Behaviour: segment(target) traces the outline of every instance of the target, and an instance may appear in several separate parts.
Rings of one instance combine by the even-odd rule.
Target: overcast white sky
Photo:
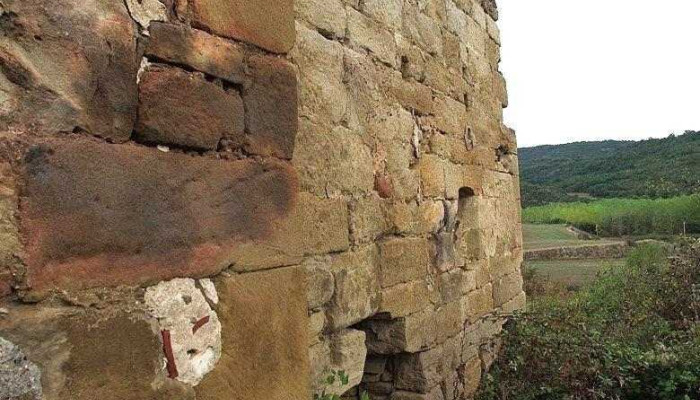
[[[498,0],[503,47],[501,68],[508,82],[510,105],[505,111],[506,123],[517,131],[520,147],[586,140],[617,139],[641,139],[700,129],[700,0]]]

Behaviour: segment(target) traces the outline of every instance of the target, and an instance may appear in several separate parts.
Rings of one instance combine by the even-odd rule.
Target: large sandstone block
[[[374,173],[371,149],[363,140],[361,136],[342,126],[331,127],[326,125],[318,125],[302,119],[297,137],[295,155],[292,162],[298,173],[302,190],[322,196],[331,195],[335,197],[344,193],[349,193],[361,195],[372,192],[374,185]]]
[[[216,84],[208,82],[204,77],[176,68],[157,66],[150,66],[141,75],[139,87],[139,113],[136,134],[137,138],[143,142],[169,144],[190,148],[209,150],[216,150],[220,140],[224,138],[240,146],[244,141],[245,110],[240,96],[235,90],[226,90]]]
[[[348,208],[346,202],[342,199],[325,199],[316,197],[307,193],[301,193],[287,218],[278,218],[270,223],[270,235],[249,240],[229,250],[229,258],[232,264],[231,268],[236,271],[246,272],[283,266],[299,265],[305,255],[319,255],[328,253],[344,251],[349,248]]]
[[[28,282],[32,289],[42,291],[54,288],[74,288],[136,284],[182,276],[201,276],[215,273],[233,263],[231,256],[243,243],[271,238],[274,224],[286,219],[295,207],[296,179],[290,167],[282,163],[260,163],[252,161],[230,162],[180,154],[163,153],[154,149],[131,145],[111,145],[85,139],[47,141],[29,148],[18,171],[24,187],[20,209],[21,229],[26,240],[25,261],[28,267]]]
[[[193,25],[203,28],[221,36],[242,40],[253,44],[275,53],[287,53],[295,43],[294,12],[294,0],[178,0],[180,10],[185,10],[192,20]]]
[[[293,155],[298,124],[297,84],[296,71],[291,63],[281,58],[266,56],[253,56],[247,61],[252,77],[252,85],[244,90],[243,95],[246,112],[246,127],[249,142],[247,148],[250,153],[290,159]]]
[[[383,290],[381,294],[381,303],[378,312],[388,315],[392,319],[406,316],[426,308],[430,303],[430,295],[427,283],[424,279],[417,281],[396,285],[390,288]]]
[[[424,278],[428,273],[431,266],[434,253],[434,247],[431,242],[426,239],[420,238],[396,238],[383,242],[379,244],[380,258],[380,274],[381,284],[384,288],[393,286],[397,284],[407,282]]]
[[[397,59],[396,44],[392,33],[387,30],[379,24],[351,7],[347,7],[348,23],[348,36],[352,44],[368,50],[379,60],[393,67],[397,66]]]
[[[0,47],[0,61],[3,66],[0,84],[3,94],[3,107],[0,113],[0,129],[4,131],[40,133],[83,131],[117,142],[127,141],[133,129],[137,103],[136,76],[140,60],[137,55],[137,27],[129,15],[124,2],[89,0],[58,0],[48,5],[44,0],[12,0],[3,2]]]
[[[431,389],[440,384],[449,371],[443,371],[443,349],[439,347],[430,350],[413,354],[407,354],[398,356],[395,360],[395,386],[397,389],[421,393],[428,393]]]
[[[297,0],[294,2],[296,13],[298,18],[305,20],[315,26],[319,31],[336,38],[344,38],[346,33],[347,25],[347,15],[343,0]]]
[[[290,55],[299,70],[299,93],[300,115],[313,121],[332,126],[338,124],[344,118],[348,108],[348,95],[344,83],[343,46],[335,41],[327,39],[316,31],[308,28],[300,23],[296,24],[298,40]]]
[[[493,290],[494,306],[499,307],[505,304],[512,299],[522,293],[523,287],[523,279],[519,270],[511,274],[493,282]]]
[[[238,400],[259,399],[282,400],[308,400],[310,396],[308,341],[307,304],[304,271],[297,267],[250,273],[217,279],[216,285],[220,300],[216,310],[222,325],[222,356],[216,368],[196,387],[197,399],[208,400]]]
[[[201,30],[191,29],[184,25],[163,23],[152,23],[149,29],[150,37],[145,50],[146,55],[169,63],[186,65],[196,70],[233,83],[242,84],[247,81],[245,70],[245,56],[243,46],[239,44],[210,34]]]
[[[374,245],[369,245],[357,251],[349,252],[333,256],[331,266],[335,280],[335,289],[332,302],[328,309],[328,314],[331,325],[335,330],[350,326],[367,318],[376,313],[379,303],[379,293],[377,273],[377,252]]]
[[[49,400],[73,399],[78,400],[102,399],[107,400],[132,400],[151,399],[194,400],[194,394],[190,387],[166,378],[161,363],[163,345],[149,323],[144,318],[121,311],[98,313],[94,311],[78,312],[65,308],[24,307],[14,308],[9,309],[12,317],[0,319],[0,336],[18,345],[30,361],[40,368],[44,399]]]

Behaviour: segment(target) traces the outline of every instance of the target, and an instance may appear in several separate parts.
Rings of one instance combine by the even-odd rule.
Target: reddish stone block
[[[202,76],[175,68],[160,66],[151,66],[142,74],[139,87],[139,115],[136,131],[137,138],[145,142],[169,144],[198,149],[216,150],[221,139],[225,137],[234,145],[242,145],[244,140],[244,113],[243,103],[238,93],[234,90],[228,90],[208,81]]]
[[[194,69],[228,81],[240,84],[246,83],[245,64],[245,57],[243,46],[233,42],[207,33],[203,31],[192,29],[184,25],[153,22],[149,27],[150,39],[146,48],[146,55],[161,60],[176,64],[186,65]]]
[[[48,2],[44,0],[8,0],[2,2],[2,42],[0,46],[0,61],[3,77],[2,81],[3,105],[0,111],[0,129],[4,132],[41,134],[76,131],[85,132],[116,142],[128,141],[132,132],[136,115],[137,101],[136,77],[140,60],[137,54],[137,28],[130,16],[123,1],[79,0],[63,0]]]
[[[255,154],[274,156],[288,159],[292,158],[298,125],[297,83],[296,72],[292,64],[281,58],[266,56],[255,56],[250,58],[249,65],[253,75],[253,81],[252,86],[244,91],[243,95],[246,111],[246,126],[249,137],[248,151]]]
[[[136,145],[112,145],[83,139],[50,141],[31,147],[27,152],[20,173],[24,188],[21,199],[20,225],[25,241],[25,257],[30,288],[40,293],[53,288],[76,288],[138,284],[185,276],[199,277],[214,274],[229,266],[231,253],[244,242],[263,241],[272,234],[273,224],[286,217],[293,210],[297,189],[296,177],[289,165],[281,162],[227,161],[160,151]]]
[[[0,271],[0,298],[10,295],[12,292],[12,275],[9,273],[4,273]]]
[[[180,8],[186,3],[194,26],[204,28],[218,35],[243,40],[275,53],[287,53],[295,44],[294,0],[179,0]]]

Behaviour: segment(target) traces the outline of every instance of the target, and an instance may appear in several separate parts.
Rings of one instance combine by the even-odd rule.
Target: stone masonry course
[[[498,350],[500,332],[509,315],[526,306],[520,267],[523,260],[516,134],[503,124],[502,110],[508,103],[505,81],[499,69],[501,43],[494,0],[4,0],[0,6],[0,383],[0,398],[27,399],[309,400],[324,392],[349,400],[367,393],[372,400],[471,400]],[[348,379],[328,384],[329,374],[345,373]]]

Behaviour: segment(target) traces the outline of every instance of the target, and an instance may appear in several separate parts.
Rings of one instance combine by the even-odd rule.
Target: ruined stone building
[[[505,316],[525,305],[520,268],[522,255],[515,134],[502,124],[502,109],[507,103],[504,79],[498,70],[500,41],[494,0],[5,0],[0,1],[0,399],[162,399],[305,400],[325,389],[355,399],[365,390],[374,400],[470,399],[491,361]],[[324,385],[321,381],[334,371],[345,371],[349,382]]]

